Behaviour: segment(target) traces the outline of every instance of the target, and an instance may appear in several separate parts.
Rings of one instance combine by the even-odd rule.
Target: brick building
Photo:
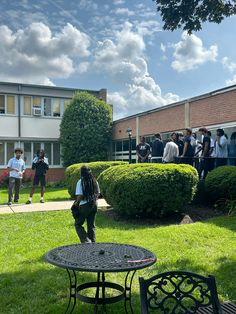
[[[150,142],[154,138],[154,134],[158,132],[162,134],[163,141],[167,139],[173,131],[181,131],[187,127],[191,127],[195,131],[203,126],[212,131],[213,138],[215,137],[216,129],[222,127],[230,140],[231,133],[236,132],[236,85],[216,90],[211,92],[162,107],[151,110],[123,118],[113,122],[113,158],[117,160],[128,160],[128,150],[129,144],[127,132],[128,127],[132,129],[132,158],[135,162],[136,157],[136,153],[135,149],[136,145],[139,141],[139,136],[145,136],[147,142]]]
[[[77,89],[48,86],[14,83],[0,82],[0,177],[5,171],[8,160],[13,156],[15,147],[21,147],[24,151],[23,157],[26,163],[28,175],[30,171],[32,160],[38,149],[43,148],[49,160],[50,169],[48,172],[48,181],[56,181],[64,177],[64,171],[61,160],[59,139],[60,131],[60,123],[65,109],[73,95],[77,91],[82,91]],[[97,91],[93,90],[86,90],[91,94],[102,100],[106,101],[107,92],[105,88]]]

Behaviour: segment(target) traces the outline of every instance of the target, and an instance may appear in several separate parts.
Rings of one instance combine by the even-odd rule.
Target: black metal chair
[[[142,314],[154,313],[167,314],[222,314],[221,306],[218,299],[216,284],[214,276],[205,277],[195,273],[183,271],[168,271],[170,272],[161,273],[146,280],[140,276],[139,281],[140,287],[141,309]]]

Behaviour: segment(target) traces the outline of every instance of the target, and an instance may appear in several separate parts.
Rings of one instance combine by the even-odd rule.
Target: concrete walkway
[[[61,210],[70,209],[73,203],[72,199],[67,201],[48,202],[42,203],[44,204],[38,203],[33,203],[28,205],[24,204],[14,204],[10,206],[6,205],[0,205],[0,214],[9,214],[18,213],[31,212],[46,211]],[[100,208],[109,206],[104,199],[99,199],[98,202],[98,207]]]

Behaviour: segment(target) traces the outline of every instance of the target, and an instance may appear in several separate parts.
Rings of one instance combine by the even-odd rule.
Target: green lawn
[[[67,305],[68,285],[67,274],[65,270],[53,266],[45,262],[43,256],[48,250],[58,246],[74,243],[78,241],[69,209],[68,211],[46,212],[0,215],[0,221],[1,230],[0,237],[1,248],[0,255],[0,314],[29,314],[63,313]],[[158,272],[174,269],[182,269],[194,271],[203,274],[214,274],[216,278],[220,300],[236,300],[236,217],[220,217],[201,223],[182,225],[159,226],[155,225],[136,225],[121,221],[115,221],[104,212],[99,212],[97,219],[97,240],[102,241],[127,243],[144,246],[157,254],[158,262],[150,268],[138,271],[134,279],[133,302],[135,309],[135,313],[139,313],[138,275],[149,277]],[[81,303],[73,313],[93,314],[93,306]],[[123,302],[107,306],[107,313],[124,313]],[[109,274],[107,279],[122,283],[125,274]],[[93,274],[83,273],[80,278],[87,281],[95,278]]]
[[[70,199],[70,195],[68,193],[67,188],[58,188],[46,187],[46,191],[44,197],[45,201],[59,201],[66,200]],[[23,203],[24,204],[28,199],[30,191],[30,187],[25,187],[20,190],[20,194],[19,203]],[[6,204],[8,200],[8,193],[7,188],[0,188],[0,205]],[[33,196],[33,202],[39,202],[40,198],[40,187],[36,188],[35,193]]]

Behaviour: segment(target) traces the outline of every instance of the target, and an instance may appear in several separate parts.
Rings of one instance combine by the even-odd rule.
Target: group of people
[[[184,163],[194,165],[197,169],[200,177],[205,178],[208,172],[216,167],[228,164],[228,157],[229,159],[229,164],[236,165],[236,132],[232,133],[230,143],[228,143],[227,136],[222,128],[217,129],[216,133],[216,137],[215,141],[211,136],[211,132],[205,128],[199,128],[199,139],[198,141],[196,132],[192,132],[191,128],[186,128],[184,134],[181,132],[173,132],[171,135],[169,140],[165,143],[162,141],[160,132],[155,134],[155,139],[149,144],[145,142],[145,137],[140,137],[140,142],[136,147],[136,151],[138,159],[138,162],[149,162],[170,163]]]
[[[13,193],[14,195],[14,203],[18,203],[19,199],[20,188],[25,170],[26,169],[25,162],[22,157],[23,151],[21,148],[16,148],[14,152],[15,152],[15,156],[8,161],[7,169],[9,170],[9,175],[8,198],[8,205],[12,205],[13,199]],[[32,188],[31,189],[29,198],[25,204],[32,204],[32,197],[34,193],[36,186],[41,185],[41,195],[40,202],[44,204],[44,197],[46,182],[46,178],[45,176],[48,169],[49,169],[48,160],[45,156],[44,150],[40,149],[37,153],[37,156],[33,159],[32,166],[32,170],[35,170],[35,174],[33,180]]]
[[[100,193],[100,191],[98,183],[92,174],[91,169],[87,166],[81,166],[81,177],[77,183],[75,192],[76,196],[76,199],[72,207],[72,213],[75,220],[75,228],[81,243],[88,243],[96,241],[95,228],[95,219],[97,211],[97,199]],[[23,151],[21,148],[15,148],[15,156],[9,160],[7,167],[9,171],[8,201],[8,205],[12,205],[13,197],[14,194],[14,203],[18,203],[19,199],[19,193],[24,173],[26,169],[25,162],[22,157]],[[45,156],[44,150],[40,149],[37,153],[37,155],[32,162],[32,168],[35,172],[29,198],[25,204],[31,204],[33,195],[36,187],[40,182],[41,190],[41,194],[40,203],[44,203],[44,197],[46,182],[46,173],[49,168],[48,160]],[[83,226],[86,219],[87,221],[87,230],[86,232]]]

